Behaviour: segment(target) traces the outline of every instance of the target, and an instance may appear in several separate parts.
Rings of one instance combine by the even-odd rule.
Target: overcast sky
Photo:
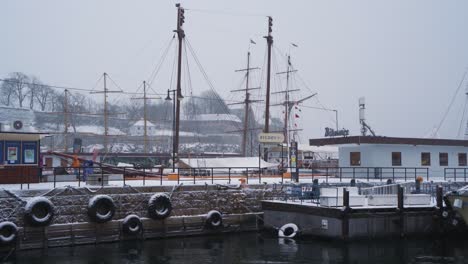
[[[242,96],[229,93],[231,89],[239,89],[242,76],[233,70],[245,67],[249,38],[258,43],[251,46],[252,66],[263,67],[266,44],[263,38],[267,29],[267,14],[274,18],[275,71],[285,70],[284,55],[290,51],[297,74],[294,78],[304,80],[309,90],[301,83],[299,98],[317,91],[317,99],[308,101],[303,105],[317,107],[323,106],[338,110],[340,127],[348,128],[353,135],[359,133],[358,97],[366,96],[368,122],[380,136],[423,137],[439,124],[467,68],[468,56],[468,1],[395,0],[389,1],[368,0],[352,1],[235,0],[231,1],[210,0],[180,1],[187,8],[185,30],[188,39],[218,93],[230,100],[242,100]],[[72,1],[52,0],[30,1],[22,0],[8,1],[0,2],[0,76],[4,77],[11,72],[18,71],[37,76],[48,84],[92,89],[104,70],[126,91],[135,91],[143,79],[148,79],[173,34],[176,20],[175,1],[149,0],[145,1],[89,0]],[[304,129],[301,139],[322,137],[326,126],[334,127],[334,113],[302,107],[298,126]],[[465,100],[465,83],[439,132],[442,138],[453,138],[457,136]],[[153,85],[155,91],[163,93],[168,89],[174,55],[172,51],[168,56],[166,70],[162,70]],[[189,57],[193,90],[195,94],[208,88],[196,66]],[[290,42],[296,43],[298,47],[290,50]],[[272,113],[278,117],[282,110],[276,109]],[[261,77],[252,79],[258,85]],[[273,91],[281,89],[275,84]]]

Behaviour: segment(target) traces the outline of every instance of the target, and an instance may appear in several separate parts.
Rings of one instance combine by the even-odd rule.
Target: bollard
[[[405,236],[404,229],[405,231],[404,218],[404,188],[400,185],[398,185],[398,195],[397,193],[398,201],[398,209],[397,209],[399,217],[400,229],[400,237],[404,237]]]
[[[349,215],[350,209],[349,202],[350,204],[349,197],[349,192],[345,187],[343,190],[343,204],[344,208],[343,209],[342,228],[342,236],[344,240],[347,240],[349,236]]]
[[[349,211],[350,209],[349,191],[347,188],[344,188],[343,191],[343,204],[345,211]]]
[[[398,195],[397,193],[398,204],[397,208],[402,212],[404,208],[404,188],[400,185],[398,185]]]
[[[439,210],[442,210],[443,208],[443,187],[440,185],[438,185],[436,191],[436,198],[437,208],[438,206]]]

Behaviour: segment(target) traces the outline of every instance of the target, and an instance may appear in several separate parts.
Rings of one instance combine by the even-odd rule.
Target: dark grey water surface
[[[175,238],[139,241],[57,248],[42,250],[21,251],[9,257],[5,263],[32,264],[37,263],[199,263],[374,263],[468,263],[468,239],[459,240],[407,239],[395,239],[343,243],[339,242],[324,241],[310,238],[291,240],[279,239],[268,234],[246,233],[197,237]]]

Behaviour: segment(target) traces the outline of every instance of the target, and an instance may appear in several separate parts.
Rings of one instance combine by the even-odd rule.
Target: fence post
[[[56,188],[56,171],[54,168],[53,172],[54,170],[54,188]],[[22,189],[22,188],[21,187],[21,189]]]
[[[249,176],[248,178],[249,172],[249,168],[246,168],[246,178],[247,176],[246,181],[247,185],[249,182]]]
[[[283,173],[284,169],[284,166],[282,166],[282,169],[280,173],[281,173],[281,182],[283,185],[284,179],[284,171]]]
[[[417,168],[414,168],[414,178],[416,181],[417,175]]]
[[[123,170],[123,184],[124,188],[126,184],[125,178],[126,174],[126,167],[124,167]]]
[[[340,183],[342,180],[342,169],[340,166],[339,170],[340,178]]]
[[[164,169],[161,164],[160,171],[160,185],[162,186],[163,173]]]
[[[313,173],[313,168],[311,168],[311,182],[313,183],[314,176]]]
[[[428,183],[429,181],[429,168],[427,168],[426,171],[426,176]]]
[[[214,184],[214,170],[215,169],[211,168],[211,174],[212,184]]]
[[[369,180],[369,167],[366,168],[367,174],[367,180],[369,183],[370,178]]]
[[[405,168],[405,173],[404,171],[405,179],[405,183],[407,180],[407,168]]]
[[[353,179],[355,179],[355,167],[353,167]]]
[[[104,171],[103,173],[102,164],[101,167],[101,185],[102,189],[104,185]]]
[[[229,168],[228,171],[228,184],[231,184],[231,168]]]
[[[457,176],[456,178],[457,173],[457,169],[455,167],[454,172],[454,182],[456,182],[456,180]]]
[[[261,168],[259,168],[259,185],[261,182],[261,176],[262,172],[261,174]]]
[[[81,168],[83,167],[79,167],[78,170],[78,187],[80,187],[81,179]]]
[[[179,186],[180,182],[180,170],[178,166],[177,171],[177,183]]]
[[[464,180],[466,183],[466,168],[464,168]]]
[[[395,169],[396,168],[392,167],[392,171],[393,177],[392,178],[394,183],[395,181]]]

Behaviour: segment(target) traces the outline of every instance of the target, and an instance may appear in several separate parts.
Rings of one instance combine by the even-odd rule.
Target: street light
[[[176,112],[176,103],[174,100],[173,105],[173,115],[172,134],[172,169],[173,171],[171,172],[175,172],[175,156],[174,139],[176,123],[176,116],[175,118]],[[167,93],[167,97],[164,99],[167,101],[171,101],[173,100],[170,95],[171,91],[174,99],[176,97],[175,93],[178,91],[176,89],[172,90],[168,89]],[[181,93],[178,93],[177,98],[178,101],[182,100],[184,98]]]

